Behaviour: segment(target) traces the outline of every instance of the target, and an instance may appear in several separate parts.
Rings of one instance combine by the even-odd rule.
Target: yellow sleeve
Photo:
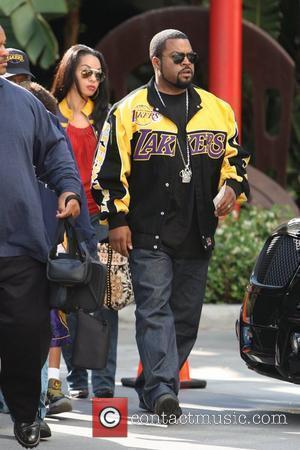
[[[228,132],[225,153],[221,169],[221,173],[219,183],[219,190],[224,183],[233,188],[236,194],[238,203],[246,202],[250,192],[246,169],[250,159],[250,153],[241,147],[238,142],[238,130],[233,111],[228,104]]]
[[[110,228],[121,226],[126,224],[126,215],[129,209],[130,197],[128,186],[128,180],[131,170],[131,137],[125,127],[124,119],[121,115],[121,110],[117,107],[110,112],[110,113],[103,127],[95,157],[92,175],[92,193],[95,200],[101,207],[101,220],[108,219]],[[127,112],[122,111],[123,115]]]

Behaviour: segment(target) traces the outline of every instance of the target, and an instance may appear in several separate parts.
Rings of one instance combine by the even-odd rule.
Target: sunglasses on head
[[[195,52],[190,52],[186,53],[180,52],[175,52],[171,55],[170,55],[172,59],[175,64],[181,64],[185,58],[186,56],[190,63],[194,64],[197,62],[198,58],[198,54]]]
[[[101,82],[105,79],[105,75],[102,70],[100,70],[89,68],[90,69],[86,68],[87,69],[82,69],[80,73],[82,78],[90,78],[93,73],[97,81]]]

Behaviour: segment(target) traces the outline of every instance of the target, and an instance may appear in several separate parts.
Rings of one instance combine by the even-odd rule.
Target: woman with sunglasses
[[[59,102],[59,118],[71,142],[72,146],[86,194],[91,222],[95,229],[99,242],[107,237],[107,228],[99,224],[99,208],[93,199],[90,190],[91,174],[93,161],[99,135],[108,111],[108,88],[107,69],[103,54],[85,45],[77,44],[68,49],[58,65],[52,88],[52,92]],[[104,370],[92,370],[92,389],[95,397],[113,397],[115,380],[117,336],[118,332],[118,315],[116,311],[104,309],[98,312],[101,317],[108,321],[111,329],[111,339],[107,366]],[[63,353],[69,372],[67,378],[70,396],[74,398],[87,398],[89,394],[88,387],[88,374],[86,370],[72,367],[71,362],[72,346],[63,347]],[[68,324],[73,339],[76,328],[76,315],[71,313],[68,317]]]

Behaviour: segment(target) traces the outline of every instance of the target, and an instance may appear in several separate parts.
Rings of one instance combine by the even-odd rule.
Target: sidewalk
[[[128,398],[128,437],[124,438],[105,437],[99,438],[92,438],[92,399],[73,400],[73,411],[45,419],[52,430],[52,437],[42,442],[38,448],[46,450],[175,450],[265,450],[295,450],[299,448],[300,400],[300,387],[259,375],[248,369],[240,357],[234,326],[240,307],[239,305],[204,305],[202,320],[197,341],[190,357],[191,378],[207,380],[206,389],[182,389],[179,393],[179,399],[186,421],[181,424],[168,426],[151,422],[151,415],[140,409],[137,395],[133,389],[122,386],[120,380],[124,377],[135,377],[139,359],[135,339],[134,314],[134,305],[130,305],[120,312],[120,318],[116,388],[116,398]],[[0,414],[0,448],[7,450],[21,450],[13,436],[12,423],[8,415]],[[271,418],[279,413],[285,415],[287,426],[274,423],[256,425],[253,418]],[[65,391],[66,366],[62,364],[62,376]],[[236,419],[243,418],[241,423]]]

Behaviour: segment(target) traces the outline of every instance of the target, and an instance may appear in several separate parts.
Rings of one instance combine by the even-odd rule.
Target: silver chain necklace
[[[192,173],[190,162],[190,153],[188,141],[188,137],[186,137],[186,146],[187,156],[187,160],[186,162],[181,148],[181,146],[178,137],[177,138],[177,143],[180,153],[184,167],[179,173],[179,174],[182,179],[182,183],[191,183]],[[188,120],[189,103],[188,92],[186,88],[186,124]],[[157,86],[155,82],[155,85],[154,83],[155,89],[160,101],[166,109],[166,105],[162,98]]]

